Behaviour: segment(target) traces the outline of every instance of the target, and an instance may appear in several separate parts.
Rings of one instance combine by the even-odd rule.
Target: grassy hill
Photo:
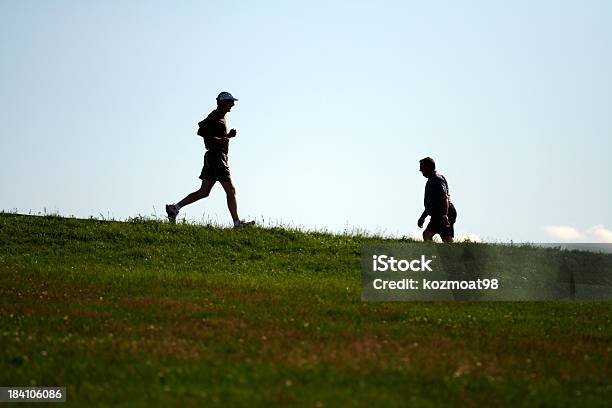
[[[384,241],[378,238],[255,228],[238,230],[141,220],[122,222],[0,214],[0,386],[67,386],[69,404],[84,405],[271,406],[395,406],[410,403],[419,406],[461,405],[608,406],[612,403],[612,302],[509,302],[365,303],[360,301],[360,254],[363,243]]]

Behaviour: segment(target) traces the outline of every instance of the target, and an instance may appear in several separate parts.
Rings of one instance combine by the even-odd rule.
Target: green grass
[[[122,222],[0,214],[0,386],[67,386],[69,404],[108,406],[134,405],[227,406],[446,406],[518,405],[531,406],[610,406],[612,399],[612,302],[516,302],[364,303],[360,301],[360,254],[364,242],[397,242],[380,238],[257,228],[238,230],[183,224],[176,225],[140,219]]]

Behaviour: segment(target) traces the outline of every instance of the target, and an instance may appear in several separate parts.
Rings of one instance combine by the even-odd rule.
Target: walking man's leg
[[[423,240],[426,241],[432,241],[433,239],[434,233],[428,230],[425,230],[423,233]]]
[[[203,179],[200,189],[193,192],[188,195],[184,198],[178,203],[179,209],[184,207],[194,202],[204,198],[208,197],[215,182]]]
[[[237,226],[240,224],[240,220],[238,216],[237,207],[236,194],[236,190],[230,178],[229,180],[220,182],[226,193],[227,205],[231,215],[233,221],[235,226]]]
[[[176,204],[166,205],[166,211],[170,222],[174,223],[178,214],[180,209],[192,203],[201,199],[209,196],[211,190],[215,183],[216,182],[203,179],[200,189],[197,190],[189,194],[184,198]]]

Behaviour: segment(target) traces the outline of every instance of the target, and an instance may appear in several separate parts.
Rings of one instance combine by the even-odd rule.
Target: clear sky
[[[418,171],[418,160],[430,154],[446,177],[459,214],[456,231],[495,241],[612,241],[611,139],[612,135],[612,1],[311,1],[307,2],[137,1],[0,1],[0,209],[27,213],[54,212],[64,215],[124,218],[139,215],[164,215],[164,204],[175,202],[198,187],[204,148],[196,124],[214,108],[216,94],[225,89],[240,99],[227,118],[229,127],[236,127],[239,135],[230,143],[230,164],[237,191],[241,217],[335,231],[357,228],[393,235],[416,235],[425,180]],[[185,208],[182,212],[191,221],[214,220],[229,226],[231,222],[221,186],[216,185],[209,198]]]

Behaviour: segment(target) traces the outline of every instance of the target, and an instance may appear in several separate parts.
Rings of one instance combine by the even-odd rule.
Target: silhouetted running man
[[[180,209],[196,201],[209,196],[211,189],[218,180],[226,192],[228,207],[235,227],[241,227],[254,224],[254,221],[246,222],[238,217],[235,187],[232,182],[228,162],[228,153],[229,139],[236,136],[236,129],[231,129],[228,133],[225,116],[232,108],[237,100],[228,92],[221,92],[217,97],[217,108],[210,113],[207,118],[198,123],[199,127],[197,134],[203,137],[206,151],[204,158],[204,164],[199,177],[202,181],[200,189],[191,193],[177,203],[166,205],[166,210],[169,221],[175,224]]]
[[[456,210],[450,199],[448,184],[444,176],[435,170],[435,162],[430,156],[420,160],[420,171],[424,177],[428,178],[425,188],[424,204],[425,208],[417,223],[418,227],[422,228],[426,217],[430,215],[430,220],[423,234],[424,241],[432,241],[434,235],[439,234],[444,242],[452,242],[454,235],[454,226],[457,216]]]

